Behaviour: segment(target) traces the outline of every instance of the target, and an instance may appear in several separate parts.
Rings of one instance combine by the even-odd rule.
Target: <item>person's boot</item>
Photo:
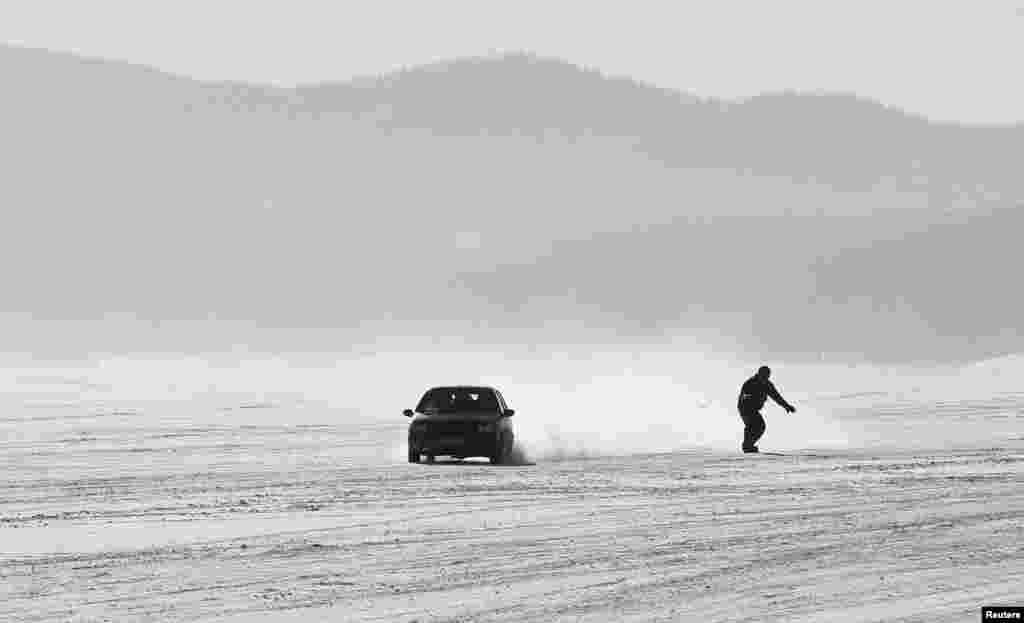
[[[746,446],[741,449],[745,453],[758,453],[759,451],[757,447],[755,446]]]

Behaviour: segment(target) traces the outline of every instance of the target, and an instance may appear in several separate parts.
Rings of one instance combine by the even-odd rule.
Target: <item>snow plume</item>
[[[515,409],[514,423],[517,439],[517,455],[521,462],[676,451],[681,449],[736,450],[742,439],[742,423],[734,406],[739,385],[756,370],[756,365],[719,360],[691,351],[684,352],[604,350],[575,348],[512,357],[499,352],[383,354],[350,365],[351,373],[358,376],[364,397],[359,403],[369,408],[369,393],[402,401],[384,409],[388,414],[412,406],[427,386],[447,384],[490,384],[501,390],[510,406]],[[772,448],[843,445],[848,440],[834,421],[822,421],[811,405],[801,405],[801,411],[791,416],[770,405],[765,409]],[[783,391],[788,398],[799,404],[803,393]],[[788,418],[788,427],[777,426]]]

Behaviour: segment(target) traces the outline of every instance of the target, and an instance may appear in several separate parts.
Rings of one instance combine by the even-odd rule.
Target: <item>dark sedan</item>
[[[509,419],[515,412],[507,406],[500,391],[490,387],[470,386],[433,387],[426,392],[414,410],[404,410],[403,415],[412,418],[408,432],[408,461],[417,464],[423,455],[429,463],[437,456],[448,456],[460,459],[470,457],[487,457],[493,465],[508,462],[514,443],[514,432]]]

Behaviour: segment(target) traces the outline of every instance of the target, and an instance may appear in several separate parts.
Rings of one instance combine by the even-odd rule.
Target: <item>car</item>
[[[434,387],[425,392],[415,409],[405,409],[402,414],[412,419],[408,429],[408,462],[418,464],[424,455],[427,462],[433,462],[435,456],[447,456],[459,459],[471,457],[487,457],[493,465],[509,462],[514,444],[514,432],[510,420],[515,412],[508,407],[500,391],[492,387],[455,385]]]

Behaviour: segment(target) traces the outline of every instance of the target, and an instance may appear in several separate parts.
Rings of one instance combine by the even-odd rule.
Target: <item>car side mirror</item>
[[[512,409],[507,409],[503,412],[505,417],[510,417],[514,415],[515,413],[516,412]]]
[[[406,409],[402,412],[405,417],[410,417],[410,418],[414,416],[414,412],[410,409]]]

